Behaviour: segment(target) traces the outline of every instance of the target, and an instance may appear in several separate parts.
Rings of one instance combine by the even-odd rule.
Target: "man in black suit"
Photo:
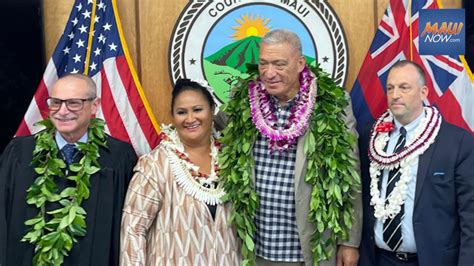
[[[118,265],[119,237],[122,208],[123,202],[136,160],[136,155],[131,145],[108,136],[94,117],[99,106],[99,99],[96,95],[96,85],[89,77],[78,74],[73,74],[61,78],[55,83],[48,99],[50,126],[33,136],[15,138],[9,144],[3,154],[0,170],[0,265],[31,265],[36,254],[35,260],[52,263],[58,252],[51,252],[51,258],[47,258],[50,244],[54,242],[53,249],[64,245],[71,235],[75,234],[76,242],[72,242],[72,247],[64,258],[64,265]],[[62,217],[66,217],[58,226],[53,221],[59,214],[53,210],[63,209]],[[51,181],[39,180],[55,166],[59,166],[58,170],[49,176]],[[37,237],[27,234],[41,227],[43,232]],[[42,217],[44,222],[24,222],[36,217]],[[78,225],[85,222],[85,232],[81,235]],[[81,208],[85,211],[85,219],[80,222]],[[48,238],[45,234],[59,232],[57,239],[52,235]],[[88,169],[89,173],[80,174],[79,168]],[[44,205],[40,204],[42,197],[47,199]],[[42,223],[52,224],[42,228]],[[81,199],[79,195],[90,194]],[[89,165],[98,165],[95,170]],[[81,183],[78,176],[83,176]],[[37,150],[42,150],[38,155]]]
[[[359,265],[365,266],[404,265],[444,266],[465,265],[474,266],[474,139],[470,133],[444,121],[436,108],[424,106],[423,101],[427,99],[428,89],[425,83],[425,75],[421,66],[409,61],[400,61],[393,65],[388,75],[387,84],[387,96],[389,111],[381,116],[373,126],[361,134],[360,141],[364,211],[363,234],[360,249],[360,258]]]

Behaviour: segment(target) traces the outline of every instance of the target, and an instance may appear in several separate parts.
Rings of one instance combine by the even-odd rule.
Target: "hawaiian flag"
[[[466,129],[474,133],[474,78],[463,56],[458,57],[441,55],[418,55],[418,26],[419,10],[424,9],[435,9],[441,6],[434,0],[414,0],[410,1],[390,0],[387,8],[376,33],[373,41],[355,82],[351,92],[354,113],[358,121],[358,129],[362,128],[367,124],[372,122],[387,110],[386,92],[385,88],[388,72],[391,66],[398,61],[406,59],[416,62],[423,67],[427,75],[426,85],[429,89],[428,102],[425,104],[436,106],[446,120],[451,123]],[[411,2],[411,7],[407,5]]]
[[[40,127],[33,125],[38,121],[48,117],[48,108],[46,104],[46,99],[49,95],[53,85],[58,78],[68,73],[82,73],[91,77],[96,82],[98,89],[98,95],[101,99],[101,107],[96,116],[105,120],[107,133],[116,138],[132,144],[136,152],[140,155],[148,152],[158,144],[158,134],[159,128],[152,113],[131,61],[118,14],[116,0],[76,0],[64,31],[54,52],[46,68],[45,72],[32,101],[16,134],[17,136],[34,134],[39,131]]]

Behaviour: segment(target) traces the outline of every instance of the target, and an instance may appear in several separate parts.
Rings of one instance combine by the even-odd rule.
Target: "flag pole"
[[[409,34],[410,38],[409,42],[410,54],[410,61],[413,61],[413,44],[412,21],[412,0],[409,0],[408,3],[408,7],[409,25]]]
[[[90,56],[92,51],[93,39],[94,26],[95,22],[96,8],[96,0],[93,0],[92,7],[91,19],[90,26],[89,34],[88,39],[88,47],[86,53],[84,71],[84,75],[86,75],[87,77],[89,70],[89,66]]]

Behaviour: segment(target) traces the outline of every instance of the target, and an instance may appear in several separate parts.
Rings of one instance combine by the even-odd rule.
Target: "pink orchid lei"
[[[249,81],[249,95],[250,109],[253,123],[261,134],[267,137],[269,146],[272,151],[282,151],[286,150],[295,144],[300,136],[303,135],[308,127],[313,110],[317,95],[317,87],[313,83],[315,76],[306,66],[300,75],[300,96],[296,101],[290,112],[289,123],[282,131],[276,127],[277,122],[277,118],[274,113],[275,109],[260,77],[256,81]]]

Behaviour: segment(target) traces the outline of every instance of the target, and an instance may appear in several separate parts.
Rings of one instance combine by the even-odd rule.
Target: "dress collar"
[[[422,118],[426,116],[424,109],[419,116],[414,120],[408,124],[406,125],[402,125],[395,117],[394,119],[394,123],[396,132],[400,133],[400,128],[403,127],[406,129],[407,133],[408,134],[412,133],[420,123]]]

